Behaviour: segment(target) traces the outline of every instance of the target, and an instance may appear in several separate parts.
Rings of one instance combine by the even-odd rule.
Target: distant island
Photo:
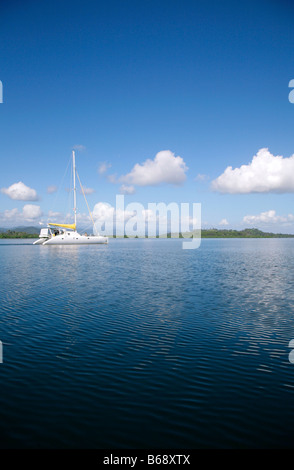
[[[209,229],[201,229],[201,238],[294,238],[294,234],[288,234],[265,232],[255,228],[247,228],[239,231],[231,229],[220,229],[213,228]],[[35,227],[15,227],[17,228],[10,229],[0,228],[0,239],[12,239],[39,238],[39,229]],[[156,238],[178,238],[177,234],[169,233],[166,235],[157,235]],[[144,236],[140,236],[130,237],[126,235],[118,237],[114,236],[108,236],[111,238],[148,238],[148,235]],[[192,238],[194,233],[190,232],[183,234],[179,233],[179,238]],[[194,236],[198,237],[197,231]]]
[[[255,228],[247,228],[239,231],[230,229],[219,229],[214,228],[210,229],[201,229],[201,238],[294,238],[294,234],[288,234],[265,232]],[[158,235],[153,238],[192,238],[194,234],[195,238],[199,237],[200,231],[196,232],[197,233],[190,232],[182,234],[169,233],[166,235]],[[148,235],[142,236],[129,237],[125,234],[124,237],[118,237],[121,238],[148,238]],[[114,235],[113,238],[117,238]]]
[[[0,235],[0,239],[21,239],[34,238],[38,238],[38,233],[30,233],[24,230],[22,231],[17,230],[13,229],[14,230],[10,230],[2,231],[1,229]]]
[[[201,238],[294,238],[294,234],[285,234],[277,233],[277,234],[269,232],[264,232],[258,229],[254,228],[251,229],[247,228],[239,231],[235,230],[226,229],[216,229],[201,229]]]

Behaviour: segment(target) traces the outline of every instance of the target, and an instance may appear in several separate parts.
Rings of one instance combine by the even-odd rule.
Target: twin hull
[[[84,237],[82,236],[78,238],[73,238],[69,239],[65,238],[60,240],[58,236],[53,238],[52,238],[44,242],[43,245],[67,245],[88,244],[98,244],[107,243],[108,241],[107,237],[98,236]]]
[[[77,233],[69,233],[62,235],[58,235],[54,237],[48,238],[49,239],[41,238],[33,243],[35,244],[50,245],[78,245],[83,244],[81,245],[96,244],[103,244],[108,243],[108,238],[101,236],[90,236],[80,235]]]

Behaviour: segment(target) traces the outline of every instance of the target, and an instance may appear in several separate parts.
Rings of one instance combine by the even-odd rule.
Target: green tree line
[[[5,231],[7,232],[1,232],[0,235],[0,239],[19,238],[38,238],[38,234],[29,234],[25,232],[10,230]]]

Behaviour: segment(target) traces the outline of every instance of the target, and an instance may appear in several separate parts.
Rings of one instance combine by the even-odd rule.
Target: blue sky
[[[77,165],[82,182],[88,190],[87,198],[92,211],[100,201],[114,206],[116,195],[125,192],[125,204],[136,201],[147,207],[148,202],[201,202],[203,227],[243,228],[253,226],[266,230],[294,233],[294,159],[289,158],[294,154],[294,104],[289,101],[289,81],[294,78],[294,8],[289,1],[260,0],[252,1],[211,0],[110,1],[68,0],[44,2],[11,0],[0,4],[0,79],[3,85],[3,101],[0,105],[0,154],[1,162],[0,185],[0,226],[31,225],[47,222],[55,211],[62,220],[67,212],[69,179],[62,180],[74,145],[77,150]],[[80,210],[87,212],[80,201]]]

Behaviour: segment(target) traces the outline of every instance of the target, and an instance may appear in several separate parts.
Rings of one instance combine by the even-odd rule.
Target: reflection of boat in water
[[[74,198],[74,224],[69,224],[49,223],[47,228],[42,228],[39,235],[39,239],[34,242],[34,244],[51,245],[63,245],[96,244],[103,244],[108,243],[108,238],[100,235],[89,235],[85,233],[81,235],[76,230],[77,215],[76,204],[76,178],[75,157],[75,153],[73,150],[72,154],[73,164],[73,186]],[[83,192],[84,195],[83,188],[81,188]]]

